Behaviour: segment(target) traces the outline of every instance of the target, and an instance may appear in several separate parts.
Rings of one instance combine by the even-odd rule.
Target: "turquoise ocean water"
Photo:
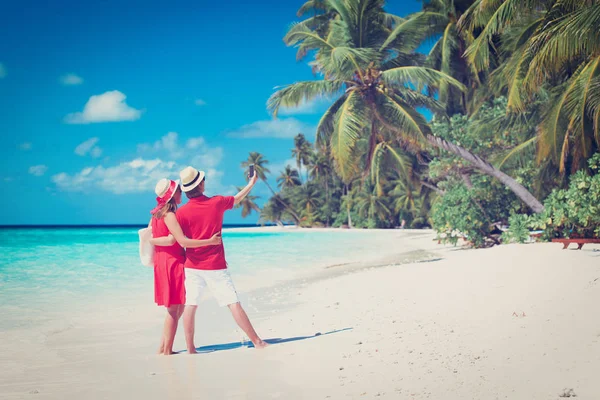
[[[139,260],[137,227],[107,227],[79,228],[12,228],[0,229],[0,307],[3,317],[0,328],[22,328],[57,318],[69,308],[79,308],[88,303],[99,304],[109,301],[118,295],[146,296],[150,303],[153,299],[153,269],[142,266]],[[234,276],[240,277],[286,270],[311,268],[317,259],[320,266],[338,262],[341,254],[347,258],[365,251],[370,246],[368,233],[342,234],[296,230],[289,232],[229,232],[225,229],[223,237],[229,267]]]

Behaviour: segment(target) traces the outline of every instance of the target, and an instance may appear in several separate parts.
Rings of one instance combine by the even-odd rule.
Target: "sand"
[[[4,399],[306,399],[560,399],[575,395],[580,399],[600,399],[600,245],[586,245],[582,251],[563,250],[560,244],[506,245],[480,251],[437,245],[431,232],[421,232],[415,236],[404,236],[395,254],[375,249],[364,260],[321,266],[300,277],[269,284],[269,276],[261,276],[265,286],[242,293],[242,301],[260,334],[275,344],[261,351],[245,347],[228,313],[209,300],[201,306],[197,320],[199,355],[180,354],[168,357],[155,355],[163,312],[137,302],[107,309],[100,304],[85,316],[78,316],[37,337],[14,338],[3,332],[0,377],[0,396]],[[183,350],[183,335],[179,331],[175,347]],[[398,231],[377,234],[398,237]]]

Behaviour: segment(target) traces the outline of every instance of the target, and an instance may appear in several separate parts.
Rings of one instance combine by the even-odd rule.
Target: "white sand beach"
[[[76,314],[50,331],[28,335],[14,330],[1,333],[0,397],[4,399],[316,399],[558,399],[575,395],[580,399],[600,399],[600,339],[600,245],[585,245],[582,251],[565,250],[558,244],[505,245],[483,250],[469,250],[437,244],[431,231],[414,232],[393,230],[373,232],[381,241],[360,259],[349,260],[340,254],[339,263],[320,265],[284,279],[259,272],[250,280],[236,282],[243,302],[259,333],[274,344],[261,352],[244,346],[227,309],[219,309],[211,299],[200,305],[197,320],[197,345],[202,346],[198,355],[155,356],[164,311],[146,301],[149,296],[115,306],[114,299],[98,299],[86,314]],[[179,330],[174,348],[184,350],[183,331]],[[330,234],[355,234],[336,230]]]

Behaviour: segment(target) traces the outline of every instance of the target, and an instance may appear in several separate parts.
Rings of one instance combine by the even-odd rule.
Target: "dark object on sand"
[[[552,239],[552,242],[562,243],[563,245],[563,249],[567,249],[570,243],[575,243],[579,246],[576,248],[580,251],[584,244],[589,243],[600,244],[600,239],[596,239],[588,238],[590,239],[580,238],[573,238],[569,239]]]

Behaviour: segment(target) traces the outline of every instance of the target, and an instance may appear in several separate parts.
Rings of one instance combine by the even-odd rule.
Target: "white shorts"
[[[205,288],[208,287],[220,306],[227,306],[239,302],[238,296],[230,275],[228,269],[214,270],[202,270],[185,268],[185,277],[186,305],[198,305],[200,301]]]

